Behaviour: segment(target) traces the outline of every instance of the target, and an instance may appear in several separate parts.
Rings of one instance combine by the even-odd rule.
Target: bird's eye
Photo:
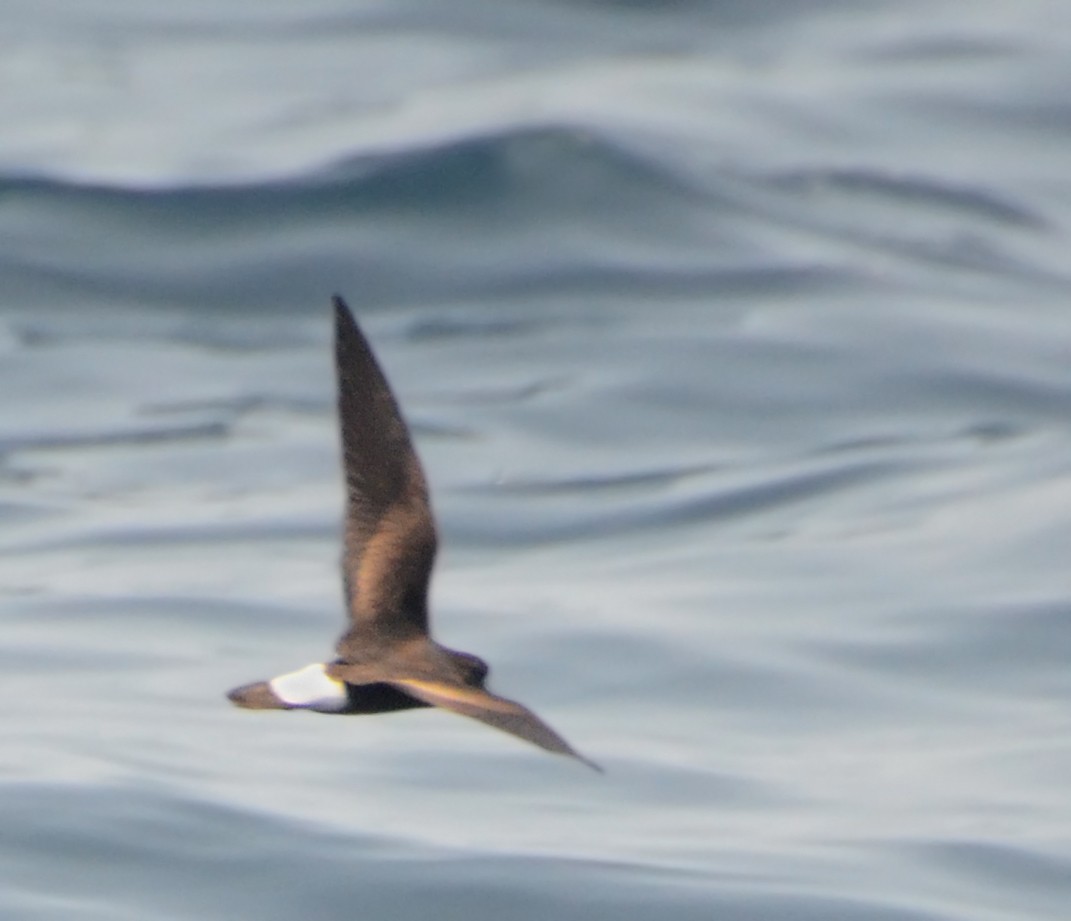
[[[468,663],[474,675],[481,680],[485,679],[489,673],[490,669],[486,662],[475,656],[468,656]]]

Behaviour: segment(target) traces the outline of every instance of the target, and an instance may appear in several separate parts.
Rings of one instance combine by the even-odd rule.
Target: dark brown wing
[[[339,654],[346,659],[348,647],[388,641],[427,631],[427,589],[436,548],[436,536],[424,474],[395,399],[369,345],[341,296],[334,297],[339,419],[347,495],[344,530],[343,576],[351,626],[338,645]]]
[[[396,680],[392,679],[388,682],[419,700],[473,718],[530,742],[546,750],[576,758],[595,770],[602,772],[601,767],[578,753],[559,735],[530,710],[515,701],[500,697],[480,688],[437,681],[409,679]]]

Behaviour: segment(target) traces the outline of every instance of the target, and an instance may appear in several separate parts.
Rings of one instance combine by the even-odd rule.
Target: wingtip
[[[344,298],[340,294],[336,293],[332,295],[331,300],[332,305],[336,314],[348,314],[352,316],[352,312]]]
[[[529,736],[521,736],[528,741],[532,742],[550,752],[568,757],[580,762],[596,772],[603,775],[607,772],[600,764],[586,757],[575,749],[561,736],[545,724],[541,724],[551,733],[551,738],[539,741]]]
[[[529,737],[528,739],[546,750],[572,758],[582,763],[599,774],[606,774],[605,769],[599,764],[583,755],[574,748],[561,736],[547,725],[543,724],[552,737],[548,740],[538,741]]]
[[[606,770],[601,765],[574,751],[572,752],[572,756],[579,761],[596,772],[601,775],[606,775]]]
[[[336,349],[342,349],[346,343],[352,343],[354,339],[359,338],[357,320],[352,310],[342,296],[336,293],[331,298],[334,315],[334,323],[336,343]]]

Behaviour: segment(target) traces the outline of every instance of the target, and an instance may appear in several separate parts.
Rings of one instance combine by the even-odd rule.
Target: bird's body
[[[436,706],[469,716],[557,753],[569,755],[595,767],[525,706],[490,693],[484,686],[489,667],[478,657],[441,646],[430,637],[427,603],[428,587],[438,541],[424,474],[394,396],[368,344],[343,300],[334,298],[338,404],[347,497],[342,560],[344,596],[350,623],[336,646],[337,659],[232,690],[228,696],[236,705],[251,709],[306,709],[330,713],[357,714]]]

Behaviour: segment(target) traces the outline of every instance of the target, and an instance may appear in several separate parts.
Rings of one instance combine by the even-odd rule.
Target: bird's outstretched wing
[[[573,757],[601,773],[604,769],[577,752],[556,732],[531,711],[517,702],[500,697],[480,688],[436,681],[410,679],[392,680],[388,682],[423,702],[473,718],[532,743],[548,751]]]
[[[337,650],[345,660],[349,645],[361,646],[362,636],[375,636],[381,643],[427,632],[427,589],[436,548],[436,535],[424,474],[395,399],[369,345],[342,297],[333,297],[339,422],[347,493],[342,567],[350,626],[341,639]]]

